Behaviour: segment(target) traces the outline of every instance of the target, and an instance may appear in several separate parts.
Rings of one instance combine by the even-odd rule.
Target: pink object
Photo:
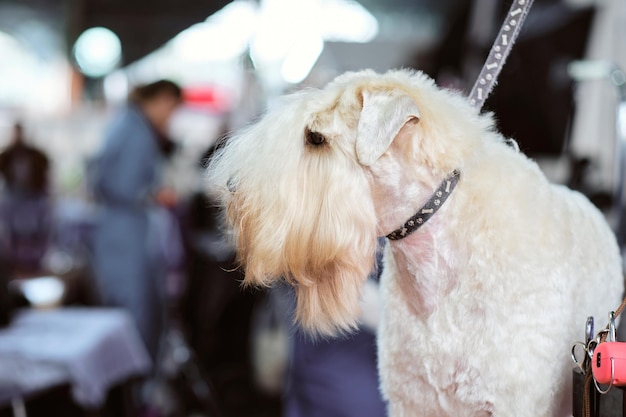
[[[595,349],[592,361],[592,369],[593,375],[597,382],[601,384],[611,384],[615,386],[626,386],[626,342],[605,342],[598,345]]]

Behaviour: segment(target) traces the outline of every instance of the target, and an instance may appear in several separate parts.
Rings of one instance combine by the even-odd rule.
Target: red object
[[[198,86],[194,87],[188,87],[183,89],[183,100],[185,104],[190,107],[213,112],[222,113],[230,109],[231,103],[231,96],[229,92],[223,89],[213,86]]]

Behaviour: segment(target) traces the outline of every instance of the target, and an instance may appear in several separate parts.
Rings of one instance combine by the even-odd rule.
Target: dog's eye
[[[306,140],[309,144],[313,145],[318,146],[322,144],[326,141],[326,139],[323,134],[319,133],[320,132],[311,131],[310,129],[306,129],[305,134]]]

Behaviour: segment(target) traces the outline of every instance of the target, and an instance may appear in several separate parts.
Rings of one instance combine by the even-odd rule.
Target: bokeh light
[[[100,77],[108,74],[121,62],[122,50],[120,39],[115,33],[108,29],[103,27],[95,27],[87,30],[79,36],[74,46],[74,57],[79,68],[83,74],[92,77]]]

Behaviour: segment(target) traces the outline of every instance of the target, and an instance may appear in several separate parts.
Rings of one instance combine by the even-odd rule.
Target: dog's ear
[[[362,95],[363,105],[357,128],[356,153],[358,160],[362,165],[368,166],[372,164],[386,151],[402,128],[409,121],[415,119],[419,120],[420,115],[418,107],[411,97],[401,92],[388,90],[372,91],[363,90]]]

